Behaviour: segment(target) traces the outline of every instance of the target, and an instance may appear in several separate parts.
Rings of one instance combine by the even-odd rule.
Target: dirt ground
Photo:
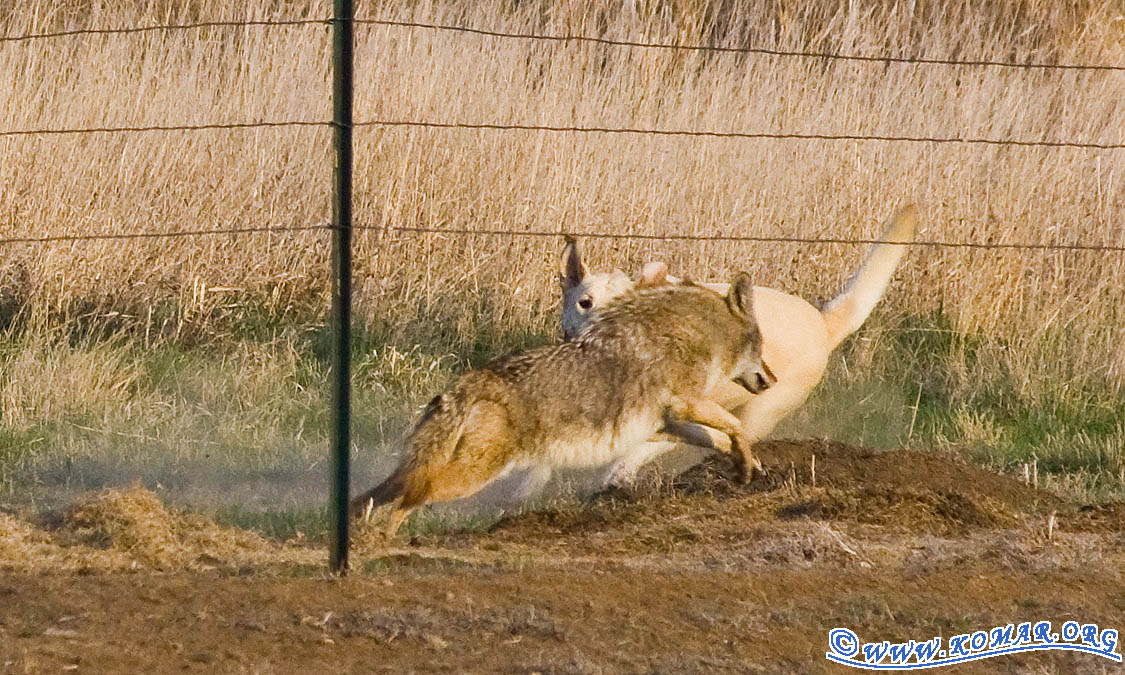
[[[1125,630],[1125,503],[1083,507],[943,454],[899,452],[877,453],[831,442],[777,442],[758,446],[769,474],[748,487],[726,481],[719,462],[696,468],[671,483],[599,496],[586,504],[560,504],[500,520],[488,529],[418,537],[387,550],[360,534],[352,574],[343,580],[326,576],[322,550],[298,542],[281,545],[165,509],[154,496],[140,489],[96,495],[51,518],[0,517],[0,673],[297,673],[445,672],[456,673],[810,673],[851,671],[825,660],[828,630],[848,626],[865,641],[928,639],[1029,620],[1076,621]],[[945,670],[957,673],[1125,673],[1106,659],[1075,653],[1032,653],[1004,656]]]

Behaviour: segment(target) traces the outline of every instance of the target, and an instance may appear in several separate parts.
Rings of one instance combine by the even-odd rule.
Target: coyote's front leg
[[[678,419],[706,426],[728,435],[731,439],[730,452],[735,461],[740,480],[745,483],[753,479],[754,475],[763,471],[761,463],[753,455],[750,441],[743,433],[741,421],[717,403],[708,399],[690,399],[677,397],[668,408],[669,414]]]

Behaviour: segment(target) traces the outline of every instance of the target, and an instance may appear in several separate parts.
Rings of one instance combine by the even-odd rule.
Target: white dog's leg
[[[603,488],[614,486],[623,487],[633,483],[640,468],[650,461],[672,450],[694,450],[704,455],[713,452],[730,453],[731,443],[728,435],[706,426],[677,420],[668,420],[664,429],[651,440],[640,445],[629,454],[612,463],[603,478]]]
[[[539,464],[525,470],[518,478],[518,483],[512,488],[511,497],[512,502],[524,502],[538,495],[552,476],[552,468],[545,464]]]
[[[639,445],[630,453],[618,459],[611,464],[603,477],[602,483],[603,489],[614,486],[621,487],[631,485],[635,480],[638,470],[650,460],[674,449],[682,444],[673,442],[661,441],[649,441]]]

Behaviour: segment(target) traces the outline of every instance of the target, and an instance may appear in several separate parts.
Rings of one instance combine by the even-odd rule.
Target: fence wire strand
[[[982,59],[949,59],[925,57],[902,57],[898,56],[846,54],[818,51],[788,50],[759,47],[732,47],[621,40],[584,35],[566,34],[557,35],[533,33],[508,32],[445,24],[385,19],[357,19],[356,24],[362,24],[456,32],[499,38],[559,42],[579,42],[621,47],[734,54],[746,54],[891,64],[996,67],[1024,69],[1084,71],[1110,71],[1125,72],[1125,66],[1092,64],[1059,64],[1029,61],[1017,62]]]
[[[367,120],[355,123],[352,127],[412,127],[416,128],[578,133],[622,134],[679,137],[725,138],[747,140],[813,140],[867,142],[892,142],[1061,148],[1101,150],[1125,150],[1125,143],[1096,143],[1092,142],[958,137],[844,134],[751,132],[673,129],[652,129],[623,127],[571,126],[430,121],[424,120]],[[297,127],[334,127],[334,121],[284,120],[280,121],[217,123],[189,125],[167,125],[0,130],[0,137],[38,136],[138,132],[158,132]]]
[[[721,242],[869,245],[883,243],[913,247],[987,249],[1086,251],[1125,253],[1125,245],[1074,243],[1042,243],[968,242],[937,240],[888,241],[868,238],[808,237],[777,235],[703,235],[672,233],[654,234],[598,232],[568,232],[533,230],[514,230],[396,226],[385,227],[375,226],[354,226],[358,230],[438,234],[513,237],[560,237],[571,236],[592,239],[655,241]]]
[[[678,233],[646,234],[592,231],[588,232],[569,232],[538,230],[504,230],[496,229],[353,225],[352,230],[386,233],[434,234],[449,235],[548,238],[572,236],[590,239],[656,241],[717,242],[867,245],[884,243],[912,247],[1057,251],[1086,251],[1116,253],[1125,253],[1125,245],[1077,243],[968,242],[939,240],[887,241],[872,238],[808,237],[780,235],[704,235]],[[336,226],[328,222],[317,224],[237,227],[156,232],[130,232],[0,238],[0,245],[28,243],[61,243],[106,240],[150,239],[216,235],[231,235],[309,231],[329,231]]]
[[[463,33],[494,38],[562,43],[585,43],[616,47],[729,54],[749,54],[780,57],[890,64],[965,67],[986,67],[1051,71],[1125,72],[1125,65],[1052,63],[1039,61],[1005,61],[990,59],[965,59],[838,53],[825,51],[791,50],[763,47],[739,47],[616,39],[577,34],[551,34],[504,31],[421,21],[369,18],[353,20],[353,24]],[[286,27],[312,25],[330,26],[334,18],[305,18],[266,20],[221,20],[125,27],[71,29],[6,36],[0,36],[0,43],[15,43],[65,37],[132,34],[167,31],[215,28],[270,27]]]
[[[983,145],[1111,150],[1125,149],[1125,143],[1095,143],[1091,142],[981,138],[952,136],[946,137],[844,134],[750,132],[726,132],[706,130],[653,129],[618,127],[572,126],[455,122],[439,122],[415,120],[369,120],[356,122],[355,126],[405,127],[483,130],[504,130],[645,135],[746,139],[751,140],[774,139],[846,141],[865,141]]]
[[[49,235],[37,237],[16,237],[0,238],[0,245],[31,243],[59,243],[82,242],[104,240],[153,239],[217,235],[236,235],[258,233],[274,233],[321,230],[328,231],[332,226],[325,224],[313,224],[309,225],[288,225],[266,226],[236,227],[155,232],[133,232],[99,233],[68,235]]]
[[[0,131],[0,137],[91,134],[135,132],[133,133],[214,130],[235,130],[261,128],[302,127],[324,127],[331,126],[332,122],[324,121],[285,120],[281,121],[234,122],[226,123],[208,123],[189,125],[165,125],[69,128],[43,128],[6,130]]]
[[[13,43],[65,37],[103,35],[133,34],[151,32],[213,28],[270,27],[278,27],[312,25],[330,25],[331,19],[312,19],[251,20],[233,21],[206,21],[175,24],[165,24],[145,26],[102,28],[89,28],[33,33],[10,36],[0,36],[0,43]]]

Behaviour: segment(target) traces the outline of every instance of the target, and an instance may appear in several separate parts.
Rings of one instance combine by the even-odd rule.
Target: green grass
[[[329,528],[330,520],[326,502],[323,506],[304,505],[256,510],[235,504],[220,508],[214,515],[215,520],[219,525],[239,528],[256,532],[264,537],[280,541],[301,540],[316,542],[327,541],[330,534]]]
[[[1023,376],[1002,342],[958,333],[940,316],[905,320],[864,331],[845,342],[830,364],[828,373],[805,407],[783,423],[775,435],[792,437],[825,436],[882,449],[905,446],[917,449],[953,449],[999,471],[1021,473],[1024,464],[1034,465],[1045,484],[1084,500],[1099,501],[1125,498],[1125,394],[1103,375],[1068,373],[1064,363],[1045,365],[1038,379]],[[1066,336],[1048,335],[1044,340],[1058,340]]]
[[[219,522],[250,528],[274,539],[323,538],[329,425],[329,334],[313,320],[299,322],[268,314],[251,330],[202,342],[168,339],[147,346],[133,334],[55,343],[9,333],[0,343],[7,367],[1,376],[7,424],[0,430],[0,500],[50,505],[63,502],[79,491],[140,481],[168,500],[218,513]],[[998,470],[1020,474],[1024,464],[1036,466],[1042,484],[1086,501],[1125,498],[1125,395],[1096,374],[1077,375],[1054,363],[1032,378],[1007,356],[1003,343],[980,336],[958,334],[940,315],[897,320],[879,317],[841,347],[811,400],[775,431],[776,437],[828,437],[876,448],[953,449]],[[496,354],[554,340],[553,327],[534,319],[517,333],[498,331],[487,301],[472,301],[461,313],[426,316],[428,321],[406,326],[358,324],[353,355],[354,397],[354,484],[357,489],[381,478],[397,460],[398,443],[422,404],[460,373]],[[438,509],[411,520],[410,535],[489,526],[495,514],[474,517]],[[478,336],[470,345],[456,342],[458,333]],[[1066,335],[1047,335],[1045,341],[1066,339]]]

